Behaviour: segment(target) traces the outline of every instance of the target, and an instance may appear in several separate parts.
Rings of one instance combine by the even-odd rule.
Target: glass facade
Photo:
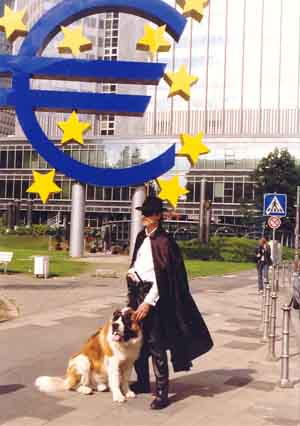
[[[296,0],[211,0],[200,23],[189,21],[183,36],[178,44],[173,43],[173,52],[159,54],[159,61],[168,63],[168,68],[177,70],[182,63],[188,66],[192,74],[199,76],[199,81],[192,91],[191,100],[189,104],[179,99],[172,100],[168,99],[169,88],[165,82],[161,82],[157,92],[157,103],[152,99],[152,111],[147,115],[146,134],[169,135],[184,131],[196,132],[200,129],[211,135],[289,135],[294,136],[300,134],[299,94],[300,84],[300,2]],[[176,1],[168,0],[169,5],[175,6]]]
[[[179,204],[176,212],[192,218],[199,214],[200,190],[201,180],[204,176],[207,181],[206,197],[213,202],[213,213],[218,220],[231,216],[237,222],[240,215],[239,206],[241,201],[250,202],[255,200],[254,187],[251,178],[251,168],[237,168],[233,174],[233,167],[222,170],[220,159],[208,159],[205,167],[201,166],[201,162],[191,170],[186,159],[177,158],[175,168],[172,172],[180,175],[190,192]],[[26,191],[32,182],[32,170],[46,171],[51,168],[31,147],[28,143],[20,140],[14,140],[0,139],[0,210],[5,211],[7,207],[7,202],[17,199],[26,205],[28,199],[34,200],[33,207],[34,211],[40,212],[39,220],[45,221],[57,211],[69,212],[71,207],[72,180],[58,173],[56,177],[56,183],[62,188],[62,192],[52,195],[47,204],[43,206],[37,194],[28,194]],[[84,163],[98,167],[124,168],[143,163],[157,156],[174,143],[175,139],[155,138],[132,139],[108,138],[90,139],[87,144],[81,149],[74,143],[63,148],[65,154]],[[98,222],[103,215],[122,215],[117,218],[122,219],[131,212],[131,201],[135,188],[121,187],[113,188],[86,185],[85,189],[87,213],[87,219],[91,218],[92,211]],[[227,150],[233,142],[227,141]],[[218,155],[222,155],[221,148]]]

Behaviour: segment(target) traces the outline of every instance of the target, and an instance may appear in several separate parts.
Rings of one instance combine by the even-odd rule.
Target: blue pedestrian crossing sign
[[[266,216],[272,216],[285,217],[287,214],[287,195],[285,194],[270,193],[268,194],[264,194],[264,208],[263,215]]]

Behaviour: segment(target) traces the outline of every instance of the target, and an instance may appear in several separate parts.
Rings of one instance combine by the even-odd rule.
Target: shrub
[[[184,258],[189,259],[209,260],[216,259],[220,259],[220,256],[217,248],[211,245],[205,246],[207,245],[201,244],[197,241],[199,240],[192,240],[188,241],[182,241],[178,243],[181,248],[182,253]]]
[[[188,259],[211,260],[222,260],[230,262],[255,262],[255,248],[257,244],[257,241],[244,238],[234,237],[217,237],[212,237],[208,245],[200,244],[197,240],[183,241],[179,243],[184,257]]]
[[[229,237],[223,238],[219,242],[215,241],[215,244],[220,244],[220,255],[223,260],[229,262],[255,262],[255,249],[257,245],[257,241],[241,237],[242,238],[236,237]]]

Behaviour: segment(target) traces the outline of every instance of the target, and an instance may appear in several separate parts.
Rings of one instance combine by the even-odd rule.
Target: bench
[[[13,252],[0,252],[0,264],[3,264],[4,266],[4,273],[7,273],[7,266],[12,260],[13,256]]]

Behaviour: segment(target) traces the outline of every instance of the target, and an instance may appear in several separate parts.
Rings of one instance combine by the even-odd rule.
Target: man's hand
[[[141,321],[149,314],[151,307],[150,305],[146,303],[142,303],[138,308],[135,313],[135,317],[137,321]]]
[[[139,281],[135,273],[133,268],[129,269],[127,273],[127,277],[131,279],[133,282],[137,282]]]

